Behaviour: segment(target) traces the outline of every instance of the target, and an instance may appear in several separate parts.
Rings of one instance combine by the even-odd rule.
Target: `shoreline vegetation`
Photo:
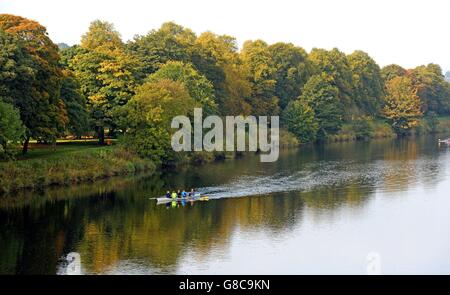
[[[262,40],[247,40],[240,50],[235,37],[207,32],[198,35],[191,30],[172,22],[165,23],[159,28],[125,42],[112,23],[96,20],[92,22],[78,45],[54,44],[45,27],[33,20],[9,14],[0,14],[0,195],[26,189],[32,190],[50,186],[90,182],[114,176],[153,173],[166,167],[206,163],[242,157],[243,152],[174,152],[171,147],[171,138],[175,131],[170,124],[176,115],[191,118],[194,108],[202,108],[204,116],[280,116],[280,148],[289,148],[309,144],[412,136],[429,133],[450,132],[450,86],[438,64],[421,65],[409,70],[394,64],[380,67],[368,53],[358,50],[347,54],[336,48],[330,50],[314,48],[309,52],[294,44],[281,42],[269,44]],[[91,138],[85,143],[67,138]]]
[[[61,141],[55,147],[35,144],[36,148],[32,147],[29,155],[14,162],[0,162],[0,196],[5,196],[25,190],[40,190],[48,187],[63,186],[96,182],[119,176],[150,175],[167,169],[171,169],[175,167],[159,167],[149,159],[140,157],[117,145],[100,147],[92,142]],[[396,138],[396,134],[388,124],[381,122],[374,122],[372,131],[367,138],[358,137],[354,127],[349,125],[343,127],[338,134],[327,137],[324,143],[342,142]],[[226,152],[195,152],[185,154],[183,159],[176,162],[178,166],[190,165],[197,166],[216,161],[237,160],[246,153]],[[450,117],[437,118],[438,122],[436,126],[432,126],[427,120],[422,120],[418,126],[409,131],[408,136],[418,136],[432,133],[439,134],[450,133]],[[301,148],[302,145],[294,135],[285,130],[280,130],[280,149]]]
[[[100,148],[83,148],[78,151],[70,151],[47,156],[0,163],[0,195],[7,194],[27,189],[31,190],[35,190],[58,185],[62,186],[90,182],[94,182],[99,180],[116,176],[134,175],[141,173],[153,173],[156,168],[155,164],[149,160],[142,158],[119,147],[102,147]],[[52,147],[48,147],[48,153],[53,153]]]

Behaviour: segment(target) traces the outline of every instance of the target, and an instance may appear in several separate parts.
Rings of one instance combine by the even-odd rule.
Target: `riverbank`
[[[116,145],[100,147],[95,142],[75,143],[60,142],[54,150],[50,145],[43,148],[35,148],[27,156],[16,161],[6,162],[0,162],[0,195],[9,194],[22,190],[35,190],[50,186],[66,186],[74,184],[94,182],[99,180],[117,176],[134,175],[139,173],[146,172],[150,174],[161,168],[156,166],[152,161],[140,157]],[[354,141],[365,139],[395,138],[396,134],[388,124],[382,121],[373,121],[365,138],[358,134],[358,128],[350,124],[344,125],[339,133],[327,137],[326,142],[335,142]],[[168,166],[198,165],[242,157],[246,153],[238,152],[195,152],[191,153],[181,153],[173,164]],[[422,119],[419,125],[409,131],[407,135],[412,136],[434,133],[450,133],[450,117],[439,117],[432,120],[428,118]],[[280,130],[280,145],[281,149],[301,147],[302,143],[291,133],[285,130]]]
[[[395,138],[398,136],[389,124],[381,120],[375,120],[368,123],[368,125],[362,128],[356,124],[344,124],[339,132],[335,134],[327,136],[326,142],[338,142],[362,140],[372,139]],[[429,134],[450,133],[450,117],[443,116],[441,117],[433,117],[435,118],[425,117],[420,119],[418,125],[405,133],[406,136],[415,136]]]
[[[21,190],[28,189],[33,190],[55,185],[60,185],[60,186],[86,182],[92,182],[102,179],[115,176],[136,174],[142,172],[154,172],[156,169],[155,165],[149,160],[141,158],[119,147],[99,147],[95,148],[84,148],[77,151],[73,151],[62,153],[55,152],[53,155],[15,161],[5,162],[0,163],[0,194],[6,194]]]

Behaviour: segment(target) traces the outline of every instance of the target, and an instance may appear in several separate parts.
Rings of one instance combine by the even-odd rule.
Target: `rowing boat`
[[[157,202],[157,204],[164,204],[172,202],[193,201],[208,201],[209,199],[209,197],[207,196],[198,194],[192,197],[178,198],[174,198],[160,197],[156,198]]]

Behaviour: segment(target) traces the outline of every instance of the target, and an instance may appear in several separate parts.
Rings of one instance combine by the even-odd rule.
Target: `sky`
[[[9,13],[36,20],[47,27],[50,36],[56,44],[62,42],[72,45],[78,43],[82,34],[87,31],[90,21],[97,19],[105,20],[113,23],[125,41],[131,39],[137,34],[144,34],[153,29],[157,29],[163,22],[172,21],[189,28],[198,34],[205,31],[211,31],[218,34],[227,34],[236,37],[239,45],[248,40],[262,39],[270,44],[280,41],[289,42],[302,47],[309,51],[315,47],[329,49],[336,47],[349,54],[355,50],[367,51],[381,66],[396,63],[408,69],[422,64],[437,63],[446,71],[450,71],[450,1],[446,0],[271,0],[145,0],[58,0],[0,0],[0,13]]]

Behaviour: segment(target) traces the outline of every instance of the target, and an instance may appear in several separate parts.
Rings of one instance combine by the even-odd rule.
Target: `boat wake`
[[[435,177],[437,173],[438,159],[425,159],[406,161],[388,161],[380,160],[370,163],[359,163],[350,161],[328,162],[313,163],[305,166],[303,170],[292,172],[279,173],[272,175],[241,176],[232,181],[228,184],[216,187],[209,187],[197,188],[211,199],[216,199],[238,197],[252,196],[295,191],[306,192],[319,188],[323,188],[337,186],[343,186],[353,183],[358,183],[359,187],[365,187],[370,190],[396,190],[412,182],[419,177]]]

